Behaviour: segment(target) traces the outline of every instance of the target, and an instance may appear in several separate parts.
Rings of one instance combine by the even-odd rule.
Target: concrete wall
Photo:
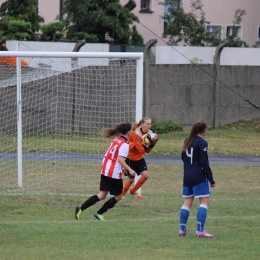
[[[195,58],[202,64],[213,64],[213,59],[216,51],[216,47],[201,47],[167,46],[156,46],[156,64],[191,64],[191,60]],[[260,66],[260,48],[235,48],[225,47],[222,52],[221,55],[220,65],[233,65]]]
[[[133,121],[135,117],[135,78],[128,69],[124,66],[118,65],[112,69],[106,66],[101,68],[102,74],[95,73],[98,69],[94,67],[75,70],[71,73],[65,73],[23,84],[22,96],[23,112],[23,133],[72,132],[93,132],[99,129],[124,121]],[[150,65],[150,116],[160,122],[169,120],[182,124],[185,129],[189,129],[195,120],[204,119],[210,127],[214,126],[215,116],[215,78],[209,75],[214,75],[214,65],[202,65],[200,69],[195,65]],[[260,111],[244,100],[245,98],[260,108],[260,67],[230,66],[221,66],[221,83],[220,92],[219,117],[220,125],[224,125],[241,120],[260,118]],[[0,87],[0,132],[14,132],[16,128],[16,86]],[[117,75],[126,74],[124,81]]]
[[[110,127],[120,122],[133,122],[135,118],[136,82],[135,74],[136,70],[135,66],[130,66],[122,64],[118,62],[114,62],[113,66],[91,66],[73,70],[71,73],[61,73],[53,76],[53,71],[44,68],[23,72],[26,75],[30,74],[30,78],[37,78],[40,70],[44,70],[45,78],[22,83],[22,115],[23,133],[36,135],[36,134],[79,132],[95,133],[105,127]],[[0,86],[0,133],[15,133],[17,126],[17,106],[16,95],[17,89],[15,83],[11,83],[15,85],[4,86]],[[3,64],[0,68],[3,72]],[[120,77],[117,75],[124,75]]]
[[[202,65],[199,67],[195,65],[150,65],[150,108],[150,116],[158,121],[165,121],[170,120],[182,124],[184,128],[190,128],[195,120],[204,119],[210,127],[214,126],[215,116],[215,78],[209,75],[214,75],[214,65]],[[223,83],[220,88],[219,121],[220,125],[224,125],[241,120],[248,120],[256,118],[260,118],[260,111],[242,99],[245,98],[260,108],[260,67],[230,66],[221,66],[221,77],[220,81]]]

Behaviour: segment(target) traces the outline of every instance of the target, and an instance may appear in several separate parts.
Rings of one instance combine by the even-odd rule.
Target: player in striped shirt
[[[191,131],[189,137],[185,141],[183,146],[183,150],[181,156],[183,161],[184,167],[183,186],[183,190],[182,195],[184,199],[184,203],[181,208],[180,213],[180,229],[179,236],[186,236],[187,232],[186,227],[189,216],[190,209],[192,205],[195,198],[199,198],[200,204],[197,211],[197,225],[196,236],[198,237],[213,238],[213,235],[209,234],[204,228],[206,220],[209,202],[210,193],[209,182],[211,187],[215,187],[215,183],[211,169],[209,165],[208,156],[207,152],[208,144],[204,137],[206,133],[207,129],[206,123],[202,120],[201,120],[194,123]]]
[[[83,211],[101,200],[105,199],[109,192],[113,197],[106,201],[102,207],[94,214],[94,217],[99,220],[105,220],[103,214],[114,207],[116,203],[122,199],[122,190],[123,186],[122,175],[125,170],[129,172],[134,178],[136,172],[130,168],[126,163],[125,160],[128,155],[129,151],[129,147],[128,138],[131,133],[131,123],[123,123],[117,125],[113,128],[107,128],[103,130],[103,135],[107,138],[113,136],[117,136],[111,143],[107,151],[104,156],[102,164],[100,186],[100,191],[97,195],[93,195],[80,206],[76,206],[75,211],[75,219],[78,220],[80,215]]]

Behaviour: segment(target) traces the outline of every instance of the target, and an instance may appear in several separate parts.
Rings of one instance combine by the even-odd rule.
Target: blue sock
[[[189,208],[186,206],[182,206],[180,212],[180,230],[186,231],[186,227],[189,216]]]
[[[197,231],[198,231],[202,232],[204,230],[204,226],[206,221],[207,213],[207,205],[203,204],[200,204],[200,205],[197,211]]]

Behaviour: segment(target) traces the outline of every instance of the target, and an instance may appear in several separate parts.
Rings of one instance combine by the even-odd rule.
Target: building
[[[232,27],[234,18],[235,10],[241,9],[246,11],[246,14],[237,29],[237,36],[242,40],[246,42],[251,46],[260,40],[260,16],[258,12],[260,9],[260,0],[228,0],[230,1],[222,0],[201,0],[204,6],[203,9],[205,12],[206,18],[210,23],[207,28],[208,31],[213,31],[221,29],[221,37],[222,39],[226,38],[226,35],[232,33]],[[159,4],[165,0],[135,0],[137,6],[133,11],[139,18],[140,22],[137,26],[139,33],[143,36],[145,43],[152,39],[158,39],[157,45],[166,45],[165,41],[162,37],[164,29],[164,22],[162,18],[165,9],[163,5]],[[39,13],[45,20],[46,24],[55,20],[60,13],[62,8],[63,0],[39,0],[38,3]],[[191,12],[191,0],[182,0],[185,12]],[[121,0],[121,4],[123,5],[129,1],[127,0]],[[0,0],[1,5],[5,0]]]

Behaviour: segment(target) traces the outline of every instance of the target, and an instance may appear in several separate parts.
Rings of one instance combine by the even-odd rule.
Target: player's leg
[[[134,177],[133,177],[127,172],[128,179],[129,180],[125,181],[122,191],[122,196],[124,197],[129,189],[133,183],[134,181]],[[127,158],[126,157],[126,162],[129,167],[130,167],[135,171],[136,171],[135,166],[135,162],[130,160]]]
[[[191,206],[192,206],[194,200],[194,196],[193,192],[192,187],[187,187],[183,186],[183,191],[182,195],[184,198],[184,202],[180,210],[180,227],[179,236],[186,236],[187,234],[187,224],[189,216]]]
[[[142,187],[145,182],[146,182],[149,177],[149,174],[146,162],[144,159],[142,159],[136,162],[137,166],[136,169],[136,173],[140,174],[141,175],[140,177],[134,186],[129,192],[137,198],[141,199],[144,197],[136,191]]]
[[[75,209],[75,219],[78,220],[79,220],[79,217],[84,210],[92,206],[99,201],[105,199],[109,191],[101,191],[96,195],[94,195],[92,196],[81,205],[77,205]]]
[[[107,180],[109,178],[101,174],[100,185],[100,192],[96,195],[94,195],[92,196],[81,205],[78,205],[76,206],[74,216],[76,220],[79,220],[79,218],[82,212],[86,209],[90,207],[99,201],[105,199],[109,191],[109,184]]]
[[[113,208],[116,204],[118,202],[122,199],[122,192],[123,184],[122,179],[116,179],[108,178],[110,194],[114,196],[105,202],[103,206],[94,214],[94,217],[99,220],[105,220],[103,216],[104,213]]]
[[[209,186],[207,181],[196,186],[195,195],[196,198],[199,198],[200,202],[200,204],[197,211],[197,223],[196,236],[198,237],[213,238],[213,235],[210,234],[204,229],[207,216],[209,201],[210,195],[210,191]]]

